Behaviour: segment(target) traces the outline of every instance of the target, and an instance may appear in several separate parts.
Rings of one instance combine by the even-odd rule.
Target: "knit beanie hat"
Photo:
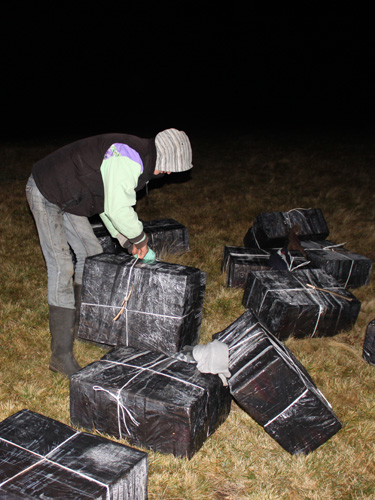
[[[157,152],[156,165],[155,169],[164,172],[180,172],[188,170],[192,168],[192,151],[189,139],[185,132],[171,128],[163,131],[157,134],[155,138],[155,143]]]

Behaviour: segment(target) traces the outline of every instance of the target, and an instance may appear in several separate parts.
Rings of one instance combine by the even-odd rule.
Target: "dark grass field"
[[[142,219],[175,218],[189,229],[191,251],[180,256],[166,256],[168,260],[200,268],[208,274],[200,343],[210,342],[213,334],[225,328],[243,312],[241,289],[228,289],[221,267],[224,245],[242,245],[244,236],[258,214],[267,211],[286,211],[296,208],[321,208],[330,230],[329,239],[371,259],[375,260],[374,209],[374,180],[375,144],[370,129],[330,127],[269,126],[263,122],[246,127],[238,121],[236,126],[207,125],[189,120],[185,128],[192,140],[194,168],[189,175],[171,176],[139,197],[137,209]],[[342,430],[317,450],[306,456],[290,456],[262,428],[234,403],[229,418],[190,461],[149,451],[149,498],[168,500],[314,499],[371,500],[375,497],[374,398],[374,367],[362,360],[362,349],[366,326],[375,316],[374,280],[371,276],[370,284],[351,291],[361,302],[361,312],[352,330],[339,333],[333,337],[288,339],[285,343],[305,367],[319,388],[330,402],[343,425]],[[82,135],[79,131],[69,134],[48,134],[44,136],[3,140],[1,145],[0,206],[1,227],[0,244],[1,261],[0,314],[0,420],[25,407],[69,424],[69,382],[48,370],[49,346],[48,315],[46,299],[46,271],[32,217],[27,206],[24,189],[33,162],[59,146]],[[77,357],[83,365],[100,358],[105,352],[96,346],[77,342],[75,348]],[[161,120],[150,127],[137,127],[137,133],[146,135],[165,123]]]

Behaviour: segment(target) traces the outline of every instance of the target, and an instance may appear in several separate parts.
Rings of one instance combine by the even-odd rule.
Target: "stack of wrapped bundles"
[[[363,345],[363,352],[362,356],[365,361],[370,364],[375,365],[375,320],[373,320],[367,325],[365,337]]]
[[[160,257],[167,254],[180,254],[189,251],[189,235],[188,230],[185,226],[173,219],[157,219],[159,220],[143,221],[144,230],[148,237],[149,246],[153,249],[157,257]]]
[[[231,397],[228,387],[224,386],[218,375],[200,373],[195,364],[188,363],[162,354],[149,351],[142,351],[129,347],[120,347],[113,350],[98,361],[90,364],[73,375],[70,382],[70,411],[72,423],[86,429],[94,429],[119,438],[125,438],[132,443],[163,453],[170,453],[177,457],[191,458],[194,454],[227,417],[230,411]]]
[[[327,224],[321,210],[311,209],[294,209],[287,212],[266,212],[258,214],[252,226],[248,231],[244,238],[244,246],[251,248],[277,248],[285,246],[288,242],[290,232],[293,228],[300,240],[311,240],[313,241],[326,239],[329,233]]]
[[[0,422],[0,498],[45,499],[78,499],[82,500],[120,498],[126,500],[147,500],[148,457],[146,453],[95,435],[77,431],[70,427],[57,421],[28,410],[23,410]]]
[[[189,251],[189,235],[188,230],[185,226],[173,219],[158,219],[147,221],[142,221],[144,230],[148,237],[148,244],[154,251],[157,257],[161,257],[167,254],[180,254]],[[99,217],[94,217],[89,220],[95,234],[103,248],[104,253],[117,253],[124,251],[117,239],[112,237]]]
[[[226,283],[228,287],[234,287],[245,288],[248,274],[251,271],[259,271],[270,270],[270,264],[271,252],[257,248],[252,249],[247,247],[233,246],[225,246],[224,250],[221,271],[226,274]],[[293,271],[298,268],[308,266],[309,262],[297,252],[290,252],[291,260],[290,270]]]
[[[221,333],[214,334],[214,338],[227,344],[229,348],[229,369],[231,376],[228,381],[231,394],[238,404],[273,438],[287,451],[292,454],[306,454],[316,449],[341,429],[341,424],[332,410],[331,406],[316,386],[306,370],[290,351],[260,324],[252,313],[248,310]]]
[[[86,259],[83,276],[82,291],[82,299],[78,337],[82,339],[111,346],[130,346],[162,352],[168,355],[180,351],[184,345],[195,345],[199,338],[207,274],[196,268],[161,262],[149,265],[124,253],[118,255],[101,254]]]
[[[325,270],[329,274],[333,276],[344,288],[358,288],[369,283],[372,267],[372,261],[366,257],[360,255],[349,251],[341,245],[337,245],[327,240],[317,242],[311,241],[300,242],[305,250],[308,258],[315,267]]]
[[[288,271],[265,271],[249,272],[243,298],[243,305],[252,311],[262,325],[279,339],[284,340],[290,336],[298,337],[317,336],[332,336],[340,331],[351,329],[356,321],[362,304],[349,291],[345,289],[331,276],[319,269],[298,269],[292,273]]]

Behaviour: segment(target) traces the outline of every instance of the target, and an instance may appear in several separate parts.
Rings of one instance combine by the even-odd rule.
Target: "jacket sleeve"
[[[104,160],[101,166],[101,171],[104,187],[104,211],[100,216],[106,226],[112,237],[116,238],[119,233],[127,238],[138,247],[144,246],[147,242],[147,238],[143,230],[143,225],[139,220],[137,214],[133,208],[136,204],[136,194],[135,189],[137,185],[139,176],[141,175],[141,165],[128,157],[116,156]]]

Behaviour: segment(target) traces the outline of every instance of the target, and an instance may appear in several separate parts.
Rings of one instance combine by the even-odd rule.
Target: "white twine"
[[[291,227],[291,221],[289,215],[291,213],[295,211],[296,212],[297,212],[305,218],[306,218],[304,214],[300,211],[307,211],[312,209],[310,208],[295,208],[290,210],[286,212],[285,213],[285,214],[287,221],[289,227]]]
[[[311,263],[311,261],[306,261],[301,263],[297,265],[294,265],[294,262],[297,258],[291,255],[290,254],[291,260],[290,265],[287,261],[279,252],[277,252],[283,260],[287,266],[288,270],[291,272],[299,268],[307,265]],[[229,256],[233,257],[254,258],[258,258],[269,259],[271,254],[270,253],[264,254],[256,254],[242,253],[238,253],[230,252]]]
[[[304,392],[291,403],[281,412],[270,420],[264,425],[264,428],[271,424],[273,421],[277,419],[282,415],[290,408],[296,404],[302,397],[308,393],[308,389],[307,388]]]
[[[256,237],[255,230],[254,232],[254,227],[252,227],[251,230],[253,237],[258,248],[261,249],[260,245]]]
[[[129,312],[142,314],[147,315],[160,317],[174,319],[183,319],[192,314],[192,311],[184,315],[179,316],[175,315],[171,315],[158,313],[152,313],[150,312],[131,309],[127,309]],[[83,305],[90,307],[108,308],[115,309],[122,309],[123,306],[108,305],[92,303],[82,302],[82,306]]]
[[[242,253],[238,253],[230,252],[230,256],[237,257],[241,257],[248,258],[246,257],[257,258],[269,258],[270,254],[269,253],[265,254],[256,254]]]
[[[128,331],[128,300],[125,299],[125,305],[124,303],[125,309],[125,321],[126,341],[126,345],[128,345],[128,336],[129,338]],[[125,294],[125,298],[130,296],[129,295],[130,281],[133,270],[135,265],[139,259],[137,255],[134,262],[131,266],[130,271],[128,277],[127,285],[127,289]]]
[[[153,370],[157,365],[167,360],[164,356],[159,359],[147,366],[140,366],[118,361],[101,359],[101,362],[109,363],[115,365],[125,366],[127,367],[134,368],[139,371],[132,377],[120,388],[116,394],[108,390],[96,385],[93,388],[94,391],[102,391],[110,395],[117,403],[118,433],[121,440],[122,438],[122,430],[121,422],[123,423],[128,436],[132,435],[128,427],[126,419],[128,414],[131,421],[137,426],[141,425],[135,418],[133,414],[121,401],[121,392],[137,377],[142,373],[146,371],[169,378],[197,388],[203,391],[206,391],[203,387],[188,381],[179,378],[161,371]],[[161,368],[164,370],[168,368],[179,360],[171,359],[167,365]],[[149,353],[148,352],[139,354],[141,355]]]
[[[110,500],[110,496],[109,485],[106,484],[89,476],[88,475],[65,466],[54,461],[48,458],[47,457],[53,453],[66,443],[81,433],[76,431],[74,434],[61,443],[47,454],[44,456],[28,449],[18,444],[1,437],[0,436],[0,440],[7,443],[12,445],[37,457],[41,459],[34,464],[22,470],[13,476],[0,483],[0,487],[2,487],[7,483],[13,480],[19,476],[25,473],[46,461],[49,463],[86,479],[99,485],[106,488],[106,496],[107,500]]]

